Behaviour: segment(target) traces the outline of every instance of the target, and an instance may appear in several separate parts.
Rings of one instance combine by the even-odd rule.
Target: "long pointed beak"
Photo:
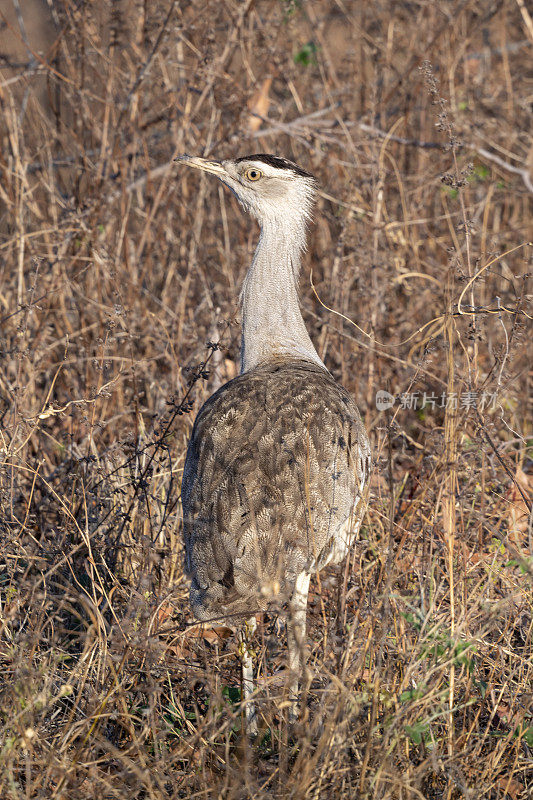
[[[198,157],[189,156],[184,154],[174,159],[175,161],[183,163],[200,170],[206,172],[219,176],[225,176],[227,173],[221,163],[222,162],[209,160]]]

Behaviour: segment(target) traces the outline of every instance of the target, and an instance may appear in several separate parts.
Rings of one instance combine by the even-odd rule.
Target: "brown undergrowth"
[[[524,800],[533,792],[532,528],[531,523],[531,319],[532,75],[533,22],[522,0],[380,3],[279,0],[83,3],[6,2],[0,29],[0,352],[0,798],[121,798],[506,798]],[[301,724],[292,734],[287,728],[283,637],[274,614],[264,616],[255,640],[261,739],[252,748],[242,738],[237,643],[227,628],[201,632],[190,618],[181,561],[180,478],[194,414],[212,390],[237,372],[239,342],[237,296],[258,232],[222,187],[171,163],[182,152],[220,157],[267,151],[290,157],[317,176],[322,187],[302,279],[302,305],[312,337],[331,372],[356,396],[372,438],[375,469],[360,543],[343,570],[326,572],[312,584],[309,609],[309,675]],[[376,408],[376,392],[393,394],[392,408]]]

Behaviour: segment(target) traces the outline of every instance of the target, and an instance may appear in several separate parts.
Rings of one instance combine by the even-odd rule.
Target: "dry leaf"
[[[263,82],[258,90],[253,95],[248,104],[251,114],[248,120],[248,128],[250,132],[255,132],[261,127],[262,121],[260,117],[254,115],[259,114],[262,118],[267,116],[270,104],[269,92],[272,82],[272,77],[267,77]]]
[[[165,649],[165,653],[169,652],[175,655],[177,659],[184,660],[182,659],[189,660],[193,658],[194,654],[187,646],[186,640],[180,640],[180,641],[171,645],[167,645]]]
[[[507,704],[501,703],[496,707],[496,713],[501,720],[506,723],[510,720],[511,716],[510,708]]]
[[[200,634],[203,639],[208,642],[215,642],[219,643],[229,638],[233,634],[233,630],[226,626],[217,626],[219,627],[205,628]]]
[[[157,614],[158,626],[159,627],[172,616],[173,612],[173,606],[169,603],[162,603],[158,610]]]
[[[481,79],[484,72],[485,60],[479,57],[473,56],[467,56],[465,59],[464,66],[465,72],[468,77],[473,80],[477,79]]]
[[[524,534],[528,532],[530,514],[528,506],[524,499],[523,495],[530,500],[533,495],[533,475],[528,475],[518,466],[515,475],[515,481],[512,485],[507,493],[508,507],[508,515],[507,519],[509,527],[509,537],[512,542],[521,547],[528,544],[524,539]],[[523,491],[520,493],[518,486]]]
[[[503,791],[514,800],[519,800],[520,795],[525,789],[524,785],[512,778],[511,779],[502,777],[498,779],[496,783],[499,789]]]
[[[231,359],[226,358],[224,361],[226,372],[227,377],[228,375],[228,380],[230,380],[237,375],[237,365],[235,361]]]
[[[191,642],[201,640],[211,643],[221,643],[233,635],[233,629],[227,626],[207,627],[201,624],[190,627],[183,633],[179,637],[178,641],[174,640],[172,644],[166,644],[166,650],[172,653],[179,659],[188,659],[193,658],[194,654],[190,647]]]
[[[268,675],[264,675],[262,674],[257,676],[256,681],[257,686],[263,688],[267,687],[270,688],[286,686],[290,680],[290,673],[288,670],[282,668],[278,672]]]

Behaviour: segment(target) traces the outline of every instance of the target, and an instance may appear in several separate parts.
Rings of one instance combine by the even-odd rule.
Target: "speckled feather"
[[[362,513],[361,495],[369,473],[370,447],[357,407],[345,389],[337,384],[326,369],[310,361],[289,359],[264,362],[223,386],[204,404],[196,419],[187,453],[182,486],[186,566],[191,582],[191,606],[196,617],[203,620],[253,614],[273,601],[283,603],[291,593],[298,575],[342,560],[359,529]]]

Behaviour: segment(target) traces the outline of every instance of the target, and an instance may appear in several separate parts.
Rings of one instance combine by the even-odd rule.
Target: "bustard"
[[[253,669],[248,640],[255,627],[255,614],[273,602],[285,603],[292,705],[291,714],[293,721],[297,710],[298,677],[303,669],[307,600],[310,576],[328,564],[343,561],[360,527],[363,510],[361,501],[370,466],[370,449],[367,435],[352,397],[333,379],[313,346],[299,309],[298,284],[301,254],[306,245],[306,230],[316,191],[316,179],[292,162],[272,155],[259,154],[221,162],[186,156],[177,160],[218,177],[258,221],[262,232],[241,292],[242,320],[241,374],[210,396],[197,415],[188,447],[182,485],[186,570],[191,580],[190,603],[198,620],[246,619],[241,640],[243,687],[248,733],[253,736],[257,731],[253,701]]]

